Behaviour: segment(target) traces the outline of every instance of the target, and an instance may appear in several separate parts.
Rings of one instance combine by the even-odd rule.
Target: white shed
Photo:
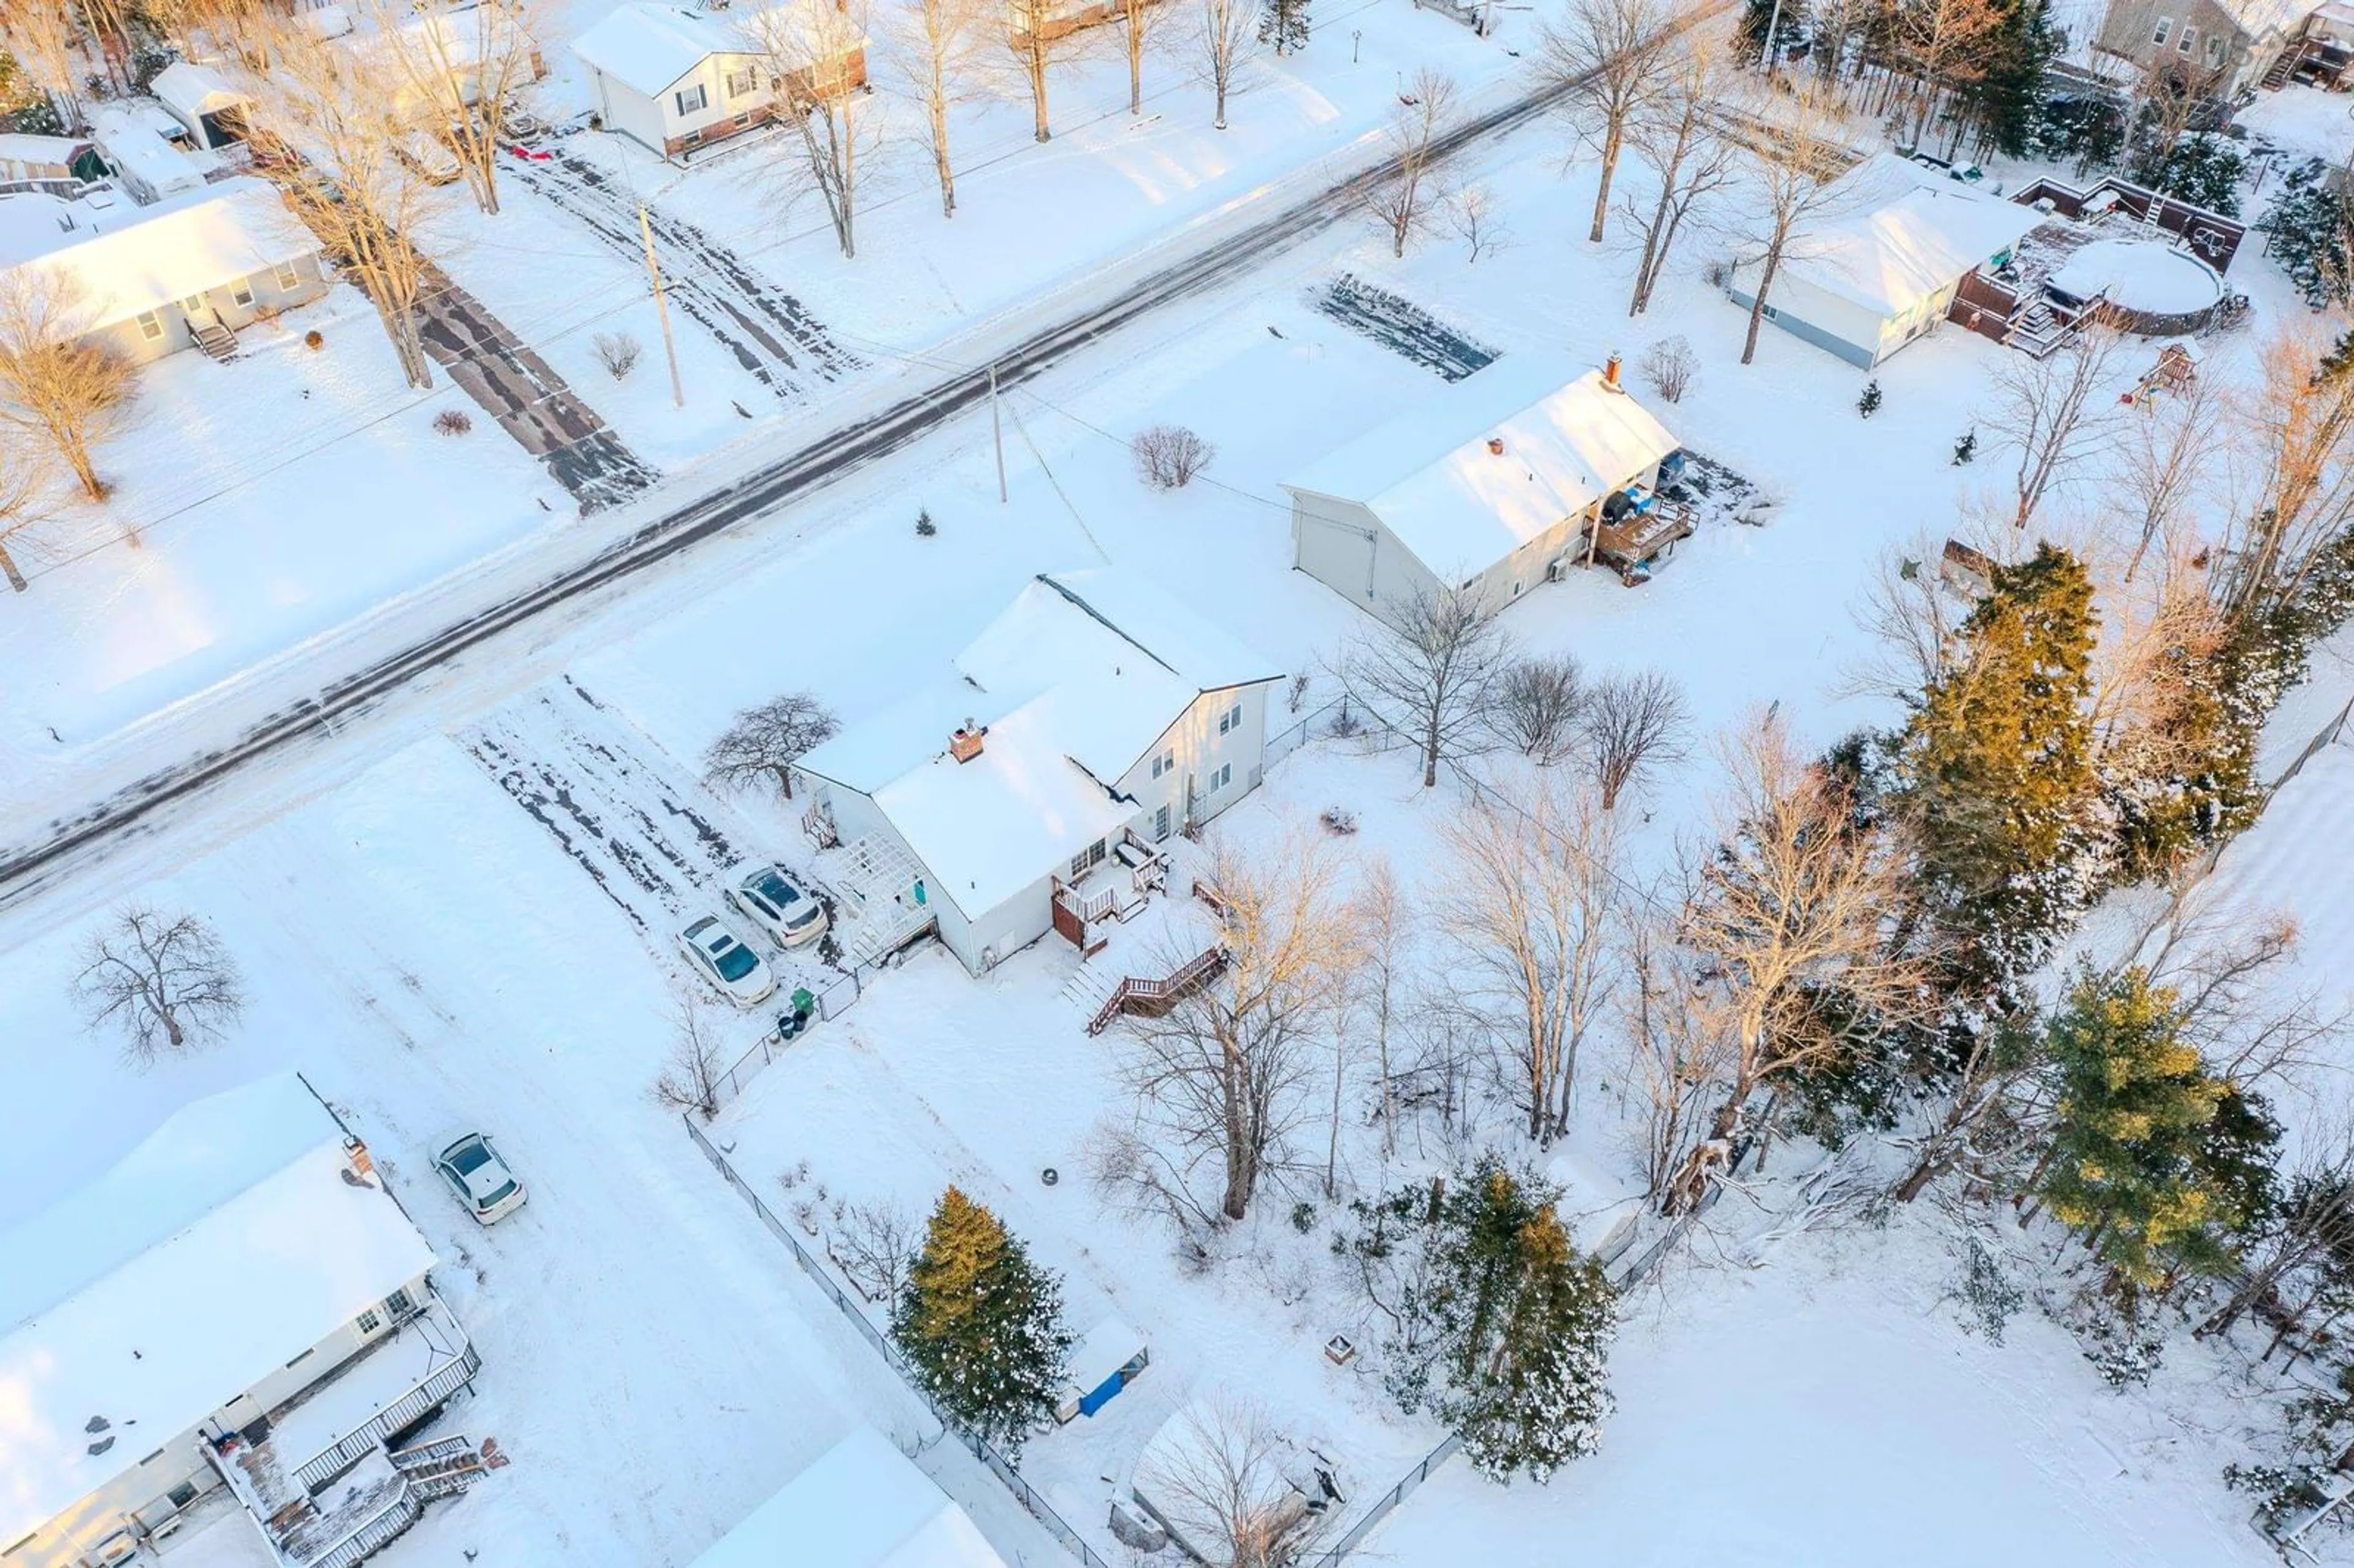
[[[170,65],[157,74],[149,87],[152,94],[188,132],[199,149],[214,149],[245,140],[252,100],[209,67],[181,61]]]
[[[1528,351],[1508,355],[1301,471],[1284,483],[1293,499],[1295,566],[1377,616],[1443,588],[1471,590],[1501,606],[1544,579],[1553,564],[1572,551],[1611,493],[1650,487],[1679,441],[1619,383],[1616,365],[1580,375],[1564,356]]]
[[[1007,1566],[966,1513],[878,1431],[864,1425],[854,1430],[694,1561],[692,1568],[1002,1568]]]
[[[2005,199],[1889,154],[1879,154],[1842,177],[1820,209],[1824,217],[1791,239],[1767,292],[1766,318],[1790,334],[1865,368],[1874,366],[1943,321],[1963,280],[1979,267],[2005,264],[2013,247],[2042,219],[2033,208]],[[1734,304],[1750,309],[1763,268],[1762,255],[1737,260],[1727,290]]]
[[[797,768],[816,782],[818,805],[844,843],[873,837],[900,846],[919,874],[908,895],[934,915],[941,939],[976,974],[1056,927],[1080,941],[1087,921],[1111,916],[1135,889],[1119,885],[1160,840],[1218,814],[1257,785],[1263,769],[1267,688],[1284,677],[1279,668],[1132,571],[1107,567],[1039,577],[956,658],[953,672],[806,754]]]

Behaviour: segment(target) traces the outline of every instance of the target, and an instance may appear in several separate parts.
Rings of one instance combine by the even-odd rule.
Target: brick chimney
[[[1603,369],[1602,385],[1607,390],[1624,392],[1620,380],[1621,356],[1614,352],[1607,359]]]
[[[985,727],[978,726],[973,719],[968,717],[962,726],[952,733],[949,745],[949,755],[960,764],[970,761],[982,754]]]

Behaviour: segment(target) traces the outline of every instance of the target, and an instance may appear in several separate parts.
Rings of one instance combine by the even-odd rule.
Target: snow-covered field
[[[1290,566],[1284,476],[1434,391],[1434,375],[1314,308],[1342,270],[1395,291],[1503,353],[1543,345],[1593,363],[1681,334],[1702,365],[1692,392],[1656,410],[1684,442],[1783,499],[1770,528],[1713,521],[1639,591],[1596,573],[1533,591],[1508,622],[1526,644],[1675,677],[1703,731],[1775,704],[1809,744],[1887,715],[1850,681],[1865,640],[1849,611],[1884,550],[1934,551],[1958,503],[1999,475],[1950,461],[2005,350],[1947,330],[1882,366],[1879,413],[1856,413],[1863,375],[1776,331],[1739,367],[1742,315],[1701,277],[1718,245],[1689,243],[1648,316],[1625,317],[1628,254],[1582,241],[1592,170],[1559,171],[1560,132],[1539,127],[1481,157],[1519,242],[1472,265],[1442,231],[1399,260],[1355,225],[1280,253],[1242,286],[1168,311],[1004,399],[1005,503],[984,415],[367,715],[0,920],[0,1230],[88,1180],[189,1097],[291,1065],[355,1118],[442,1257],[441,1284],[483,1351],[481,1388],[450,1420],[515,1461],[386,1552],[387,1565],[682,1564],[858,1421],[917,1442],[930,1422],[652,1098],[680,972],[664,923],[720,869],[708,856],[610,895],[502,778],[484,736],[530,760],[563,754],[576,691],[604,705],[595,732],[742,848],[802,859],[796,807],[701,795],[692,761],[737,709],[784,689],[813,689],[849,721],[882,708],[970,637],[1033,573],[1108,561],[1137,567],[1331,695],[1324,663],[1361,618]],[[2216,1366],[2186,1353],[2146,1395],[2112,1393],[2061,1330],[2025,1310],[2000,1344],[1966,1328],[1935,1222],[1909,1215],[1887,1229],[1702,1245],[1634,1300],[1613,1363],[1621,1409],[1596,1459],[1507,1491],[1448,1465],[1374,1539],[1370,1560],[1400,1563],[2115,1564],[2212,1568],[2272,1561],[2218,1475],[2246,1438]],[[1070,949],[1050,939],[977,981],[938,951],[888,972],[758,1076],[714,1131],[774,1208],[814,1193],[920,1210],[950,1180],[984,1198],[1066,1277],[1074,1319],[1116,1310],[1152,1342],[1152,1370],[1099,1416],[1040,1438],[1026,1468],[1060,1510],[1100,1538],[1106,1492],[1161,1414],[1207,1389],[1241,1384],[1341,1451],[1357,1499],[1384,1492],[1438,1436],[1320,1352],[1341,1321],[1327,1205],[1298,1232],[1278,1204],[1207,1270],[1183,1265],[1155,1221],[1104,1209],[1083,1179],[1090,1134],[1126,1109],[1110,1040],[1084,1034]],[[142,419],[101,461],[148,536],[61,565],[0,618],[0,763],[9,800],[64,799],[105,738],[451,576],[502,570],[574,524],[535,465],[484,424],[457,444],[427,429],[439,398],[408,402],[347,291],[289,329],[324,323],[325,354],[277,345],[224,368],[185,355],[143,378]],[[779,228],[719,159],[684,180],[637,161],[639,187],[755,259],[881,374],[908,374],[1098,269],[1364,137],[1407,66],[1435,58],[1498,90],[1510,58],[1441,18],[1391,5],[1329,16],[1310,53],[1263,73],[1225,138],[1206,130],[1201,89],[1167,72],[1145,124],[1130,126],[1116,64],[1075,71],[1054,143],[1033,147],[1023,104],[975,106],[963,210],[945,225],[918,178],[875,207],[857,264],[803,220]],[[708,340],[681,330],[688,408],[675,411],[633,265],[524,192],[496,223],[460,219],[451,270],[545,352],[638,450],[668,467],[779,442],[818,410],[784,405]],[[66,994],[78,945],[111,904],[133,895],[212,919],[246,971],[252,1004],[229,1044],[137,1072],[84,1030]],[[2312,761],[2210,885],[2298,909],[2315,975],[2341,980],[2354,948],[2342,860],[2354,768],[2339,747]],[[1323,741],[1282,762],[1221,830],[1254,843],[1341,806],[1411,882],[1425,873],[1444,810],[1401,758]],[[472,1127],[492,1131],[534,1192],[514,1219],[479,1232],[430,1181],[427,1151]],[[960,1448],[935,1443],[920,1460],[1021,1568],[1067,1559]],[[1608,1214],[1633,1190],[1602,1089],[1553,1163],[1581,1214]],[[1126,436],[1164,419],[1197,429],[1219,448],[1206,482],[1164,495],[1136,482]],[[1641,801],[1638,853],[1662,862],[1694,827],[1706,762]],[[2232,279],[2257,300],[2259,326],[2209,348],[2209,375],[2241,375],[2267,316],[2301,308],[2251,247]],[[2326,655],[2272,737],[2283,765],[2346,695],[2344,667]],[[623,384],[594,367],[588,334],[622,327],[652,352]],[[1378,1157],[1352,1137],[1341,1159],[1362,1189],[1382,1184]],[[169,1560],[210,1567],[216,1528]]]

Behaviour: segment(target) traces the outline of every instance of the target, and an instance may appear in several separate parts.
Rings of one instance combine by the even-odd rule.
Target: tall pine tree
[[[1310,0],[1262,0],[1262,10],[1257,37],[1262,44],[1271,44],[1278,57],[1298,52],[1307,46],[1310,31],[1309,10]]]
[[[2183,1039],[2176,994],[2136,966],[2112,975],[2083,969],[2047,1028],[2047,1040],[2059,1083],[2055,1123],[2036,1190],[2054,1217],[2081,1234],[2125,1286],[2160,1287],[2179,1268],[2215,1273],[2230,1262],[2227,1230],[2243,1221],[2249,1198],[2226,1173],[2248,1134],[2238,1115],[2227,1139],[2215,1136],[2218,1109],[2232,1094],[2231,1085],[2208,1074],[2197,1048]]]
[[[1050,1416],[1062,1389],[1072,1337],[1063,1328],[1059,1279],[1031,1263],[1024,1247],[990,1211],[952,1185],[944,1192],[929,1220],[923,1246],[912,1266],[893,1324],[894,1337],[920,1385],[947,1413],[1016,1460],[1027,1436]]]
[[[1426,1321],[1412,1326],[1404,1340],[1428,1349],[1440,1386],[1431,1401],[1437,1414],[1462,1438],[1465,1453],[1481,1472],[1501,1481],[1522,1472],[1542,1482],[1561,1466],[1593,1452],[1614,1404],[1607,1384],[1606,1351],[1616,1329],[1616,1295],[1596,1261],[1576,1251],[1554,1212],[1559,1194],[1532,1173],[1512,1171],[1488,1156],[1437,1205],[1431,1226],[1426,1287],[1414,1305]],[[1418,1396],[1426,1377],[1412,1370],[1392,1383],[1411,1404]]]
[[[2038,962],[2056,927],[2097,889],[2096,837],[2087,830],[2095,787],[2090,718],[2091,658],[2096,624],[2088,575],[2072,555],[2045,544],[2024,564],[1994,567],[1992,591],[1964,623],[1950,670],[1927,690],[1899,746],[1893,800],[1915,833],[1928,929],[1914,934],[1931,939],[1952,990],[1991,996]]]

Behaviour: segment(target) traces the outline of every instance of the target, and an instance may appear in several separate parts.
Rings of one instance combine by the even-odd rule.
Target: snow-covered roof
[[[56,249],[73,241],[78,230],[86,234],[71,203],[37,191],[0,195],[0,268],[5,268]]]
[[[1900,314],[1950,286],[1974,268],[2005,251],[2043,219],[2033,208],[1978,189],[1888,154],[1880,153],[1846,175],[1822,209],[1832,216],[1791,240],[1781,264],[1787,274],[1885,316]]]
[[[181,61],[170,65],[157,74],[150,85],[150,93],[192,128],[203,115],[251,105],[251,98],[209,67]]]
[[[428,1245],[378,1185],[349,1181],[341,1128],[297,1077],[288,1073],[205,1098],[185,1107],[99,1180],[0,1238],[0,1542],[16,1541],[150,1455],[432,1266]]]
[[[1067,1383],[1084,1393],[1093,1392],[1147,1349],[1144,1337],[1123,1319],[1107,1316],[1074,1341],[1067,1363]]]
[[[262,180],[243,176],[216,184],[184,200],[133,210],[123,216],[132,220],[16,264],[71,276],[82,291],[74,313],[90,331],[103,328],[170,302],[192,297],[319,250],[315,238],[288,212],[277,190]]]
[[[978,916],[1068,863],[1076,853],[1124,825],[1135,809],[1109,792],[1203,694],[1281,679],[1279,667],[1128,568],[1111,567],[1038,577],[956,657],[955,671],[811,750],[798,763],[802,771],[869,795],[959,907]],[[987,727],[982,755],[960,765],[945,752],[950,733],[970,718]]]
[[[790,1564],[821,1568],[1005,1568],[1004,1563],[965,1512],[875,1428],[860,1425],[789,1483],[695,1561],[692,1568],[784,1568]]]
[[[86,139],[39,135],[16,132],[0,133],[0,163],[69,165],[92,143]]]
[[[1328,454],[1286,482],[1286,488],[1365,504],[1434,574],[1446,580],[1476,575],[1638,475],[1676,449],[1680,442],[1628,393],[1609,388],[1598,370],[1579,375],[1565,355],[1520,351],[1504,356],[1401,416]],[[1502,440],[1502,454],[1490,450],[1490,440]]]
[[[753,53],[753,39],[832,36],[816,25],[799,29],[789,21],[768,19],[823,0],[790,0],[766,8],[749,5],[718,17],[655,0],[629,0],[572,40],[573,54],[600,73],[649,98],[658,96],[712,56]]]
[[[2310,16],[2323,8],[2323,0],[2217,0],[2218,6],[2251,36],[2259,39],[2274,31],[2293,31]]]
[[[86,111],[95,141],[106,158],[136,186],[141,185],[160,196],[203,189],[206,165],[174,143],[170,137],[187,135],[186,130],[154,104],[95,104]]]

